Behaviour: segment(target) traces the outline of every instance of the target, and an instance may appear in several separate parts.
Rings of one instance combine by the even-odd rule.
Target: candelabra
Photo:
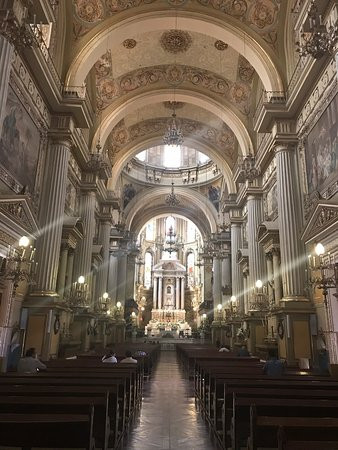
[[[95,308],[96,312],[109,315],[108,312],[108,310],[110,314],[109,304],[110,306],[110,301],[109,294],[106,292],[100,296],[96,305],[95,304]]]
[[[36,249],[30,244],[30,240],[24,235],[19,241],[19,249],[9,246],[7,257],[2,259],[0,274],[4,279],[10,280],[13,284],[13,291],[15,292],[20,282],[25,281],[29,284],[34,284],[36,275],[37,266],[38,264],[35,260],[35,253]]]
[[[180,204],[180,200],[179,199],[176,195],[174,191],[174,184],[172,181],[171,186],[171,191],[166,198],[165,201],[166,204],[171,207],[175,207],[179,205]]]
[[[318,243],[315,248],[315,255],[309,255],[308,258],[310,272],[310,276],[309,283],[313,288],[317,287],[323,291],[324,301],[326,308],[327,306],[327,297],[329,293],[329,289],[335,289],[336,291],[333,295],[338,299],[338,262],[334,260],[333,256],[329,252],[324,258],[325,250],[324,246],[320,243]]]
[[[116,320],[120,320],[123,319],[124,314],[122,305],[120,301],[119,300],[116,304],[116,306],[114,308],[114,317]]]
[[[176,234],[174,231],[172,226],[170,226],[167,235],[166,244],[169,246],[164,248],[163,250],[168,252],[170,254],[178,251],[178,248],[176,244]]]
[[[72,285],[68,299],[69,304],[71,307],[78,308],[87,308],[89,307],[88,302],[88,285],[85,281],[85,277],[84,276],[80,276],[76,282]]]
[[[338,35],[337,33],[338,29],[337,22],[331,23],[327,26],[323,25],[322,17],[319,13],[315,0],[312,0],[308,11],[309,27],[309,31],[305,31],[302,29],[299,33],[299,41],[297,42],[298,48],[297,50],[301,56],[311,55],[314,59],[319,59],[326,53],[334,53],[336,44],[338,40]]]
[[[163,137],[163,143],[166,145],[175,146],[179,146],[183,144],[184,140],[183,134],[181,129],[177,123],[175,109],[172,115],[172,119],[169,125],[168,124],[168,128]]]

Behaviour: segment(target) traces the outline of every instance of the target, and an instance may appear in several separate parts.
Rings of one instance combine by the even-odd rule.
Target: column
[[[268,295],[269,301],[273,301],[274,300],[273,285],[273,266],[272,253],[270,252],[266,254],[267,277],[268,281]]]
[[[97,284],[96,294],[97,298],[107,291],[108,276],[110,259],[109,260],[110,237],[111,221],[104,221],[100,223],[100,243],[102,246],[103,256],[103,260],[98,269],[97,276],[97,281],[96,286]]]
[[[117,253],[111,252],[109,257],[109,261],[108,282],[108,291],[109,295],[114,305],[117,301],[117,276],[118,258],[116,254]]]
[[[215,257],[213,260],[213,307],[216,312],[217,309],[217,305],[222,302],[221,280],[221,261],[220,259]]]
[[[266,268],[265,257],[263,249],[257,240],[257,230],[259,225],[263,220],[263,208],[262,201],[260,196],[249,195],[247,199],[248,223],[248,249],[250,273],[249,276],[249,292],[253,289],[257,280],[261,280],[266,283]]]
[[[37,273],[37,283],[34,291],[40,295],[49,295],[56,296],[56,285],[59,261],[63,222],[67,175],[71,141],[65,140],[63,141],[50,142],[48,147],[45,165],[45,176],[40,209],[41,213],[40,221],[42,232],[37,241],[37,260],[39,263]]]
[[[275,147],[276,157],[277,185],[277,196],[279,216],[279,233],[280,241],[281,271],[283,291],[283,298],[290,300],[300,298],[304,298],[305,263],[304,253],[300,239],[301,229],[301,209],[299,187],[297,183],[298,177],[296,170],[297,166],[293,147],[285,145],[279,145]]]
[[[82,241],[81,240],[77,249],[76,247],[75,260],[75,281],[80,276],[84,276],[87,283],[91,272],[92,256],[93,240],[95,232],[95,211],[96,195],[93,190],[89,190],[82,193],[80,201],[80,213],[83,220],[84,235]]]
[[[231,255],[232,277],[232,295],[236,296],[239,305],[243,308],[243,278],[241,270],[239,265],[237,262],[237,252],[242,246],[242,236],[241,223],[233,222],[231,225]]]
[[[161,275],[158,280],[158,309],[162,309],[162,304],[163,286],[163,278]]]
[[[120,301],[123,307],[126,299],[126,289],[127,267],[127,255],[123,252],[122,251],[118,258],[117,271],[117,301]]]
[[[183,276],[181,279],[181,302],[180,309],[183,310],[184,310],[185,291],[185,279]]]
[[[7,362],[5,359],[7,357],[9,344],[10,345],[13,326],[11,319],[13,308],[13,292],[14,286],[12,280],[5,280],[2,293],[2,300],[0,304],[0,358],[3,358],[2,367],[0,367],[0,371],[6,371]]]
[[[176,281],[175,296],[175,309],[180,309],[180,278],[178,277],[176,277]]]
[[[153,291],[153,308],[154,310],[157,309],[157,296],[158,282],[158,278],[154,276]]]
[[[126,285],[126,299],[135,299],[135,276],[136,268],[135,270],[136,264],[136,254],[133,252],[127,256],[127,264]]]
[[[282,286],[281,285],[280,264],[280,257],[279,250],[275,248],[273,250],[272,248],[273,268],[273,279],[275,294],[275,301],[278,305],[283,296]]]
[[[230,288],[231,286],[231,258],[230,254],[226,254],[223,259],[222,262],[222,279],[221,284],[223,287],[227,287]]]
[[[7,39],[0,35],[0,77],[1,81],[0,86],[0,135],[1,137],[5,108],[6,104],[8,95],[9,84],[9,80],[11,68],[11,63],[13,52],[13,47]]]
[[[61,248],[61,253],[60,257],[59,270],[57,282],[57,290],[60,299],[63,299],[65,290],[66,278],[66,274],[68,258],[68,246],[64,244],[63,244]]]
[[[246,273],[243,273],[243,286],[244,294],[243,292],[244,302],[244,313],[247,314],[249,310],[249,305],[248,286],[248,277]]]
[[[212,301],[213,294],[212,289],[212,265],[213,263],[212,258],[206,257],[204,257],[204,300],[208,302]]]
[[[74,256],[74,249],[69,247],[68,252],[67,262],[66,271],[66,277],[65,284],[64,297],[67,297],[70,291],[72,285],[73,277]]]

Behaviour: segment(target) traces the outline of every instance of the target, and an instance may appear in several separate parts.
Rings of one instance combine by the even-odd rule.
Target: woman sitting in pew
[[[46,370],[46,365],[41,362],[37,357],[36,351],[35,348],[29,348],[26,352],[25,357],[20,359],[18,365],[17,371],[20,373],[36,373],[41,370]]]
[[[277,358],[277,350],[273,349],[269,349],[269,356],[263,368],[263,373],[269,376],[274,377],[278,377],[283,376],[285,368],[285,362]]]

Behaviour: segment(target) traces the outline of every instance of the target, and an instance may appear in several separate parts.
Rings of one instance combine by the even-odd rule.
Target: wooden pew
[[[12,447],[22,447],[28,450],[32,447],[57,448],[84,448],[91,450],[95,450],[95,441],[93,437],[93,407],[91,407],[87,413],[77,414],[38,414],[0,413],[0,445]]]
[[[93,436],[95,440],[95,444],[106,450],[108,447],[108,441],[110,433],[108,392],[104,392],[101,396],[89,397],[59,396],[55,397],[47,396],[33,396],[19,395],[13,396],[9,395],[5,396],[0,396],[0,414],[10,413],[21,414],[71,414],[78,415],[83,413],[84,409],[94,407],[93,416]]]
[[[275,396],[273,398],[263,397],[243,397],[233,394],[233,401],[232,428],[232,448],[238,450],[247,443],[251,431],[250,420],[250,408],[254,405],[256,415],[262,416],[297,417],[305,417],[309,418],[316,417],[334,417],[338,418],[338,398],[334,399],[290,398],[279,398]],[[268,441],[272,447],[277,446],[277,442],[276,433],[268,433],[270,437]],[[254,430],[253,436],[258,436]]]
[[[324,436],[327,441],[332,442],[336,442],[336,448],[338,449],[338,417],[288,417],[275,415],[275,416],[263,416],[258,415],[255,406],[251,406],[250,411],[250,435],[247,446],[248,450],[256,450],[259,448],[276,448],[278,444],[278,432],[279,426],[283,428],[289,436],[289,440],[294,441],[304,441],[302,442],[312,441],[319,442],[317,450],[326,450],[326,447],[322,448],[320,442],[322,442]],[[303,449],[307,450],[307,446]]]
[[[51,386],[11,385],[0,385],[0,397],[5,399],[5,403],[7,398],[31,397],[33,402],[40,397],[47,397],[53,403],[55,399],[61,398],[60,403],[67,402],[67,397],[74,399],[76,405],[83,398],[83,402],[91,402],[97,398],[104,398],[108,395],[108,403],[107,408],[109,424],[109,429],[106,430],[109,440],[109,447],[116,447],[119,440],[121,439],[123,431],[123,420],[119,413],[118,394],[118,386],[106,388],[97,386],[96,387],[62,386]],[[94,435],[101,435],[103,426],[101,421],[97,432],[96,426],[95,415],[94,415]]]
[[[325,435],[319,440],[314,441],[312,440],[306,440],[304,437],[303,440],[298,439],[294,440],[295,438],[290,436],[289,430],[285,429],[286,428],[280,426],[278,430],[278,436],[277,434],[278,444],[278,450],[319,450],[338,450],[338,445],[337,441],[329,441],[325,439]]]

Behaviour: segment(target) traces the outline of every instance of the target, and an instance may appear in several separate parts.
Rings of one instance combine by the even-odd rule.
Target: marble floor
[[[196,411],[191,382],[182,376],[176,357],[176,351],[162,351],[159,361],[150,381],[145,384],[144,396],[140,412],[124,448],[128,450],[150,450],[154,449],[191,450],[213,450],[217,448],[211,441],[207,428],[200,414]]]

